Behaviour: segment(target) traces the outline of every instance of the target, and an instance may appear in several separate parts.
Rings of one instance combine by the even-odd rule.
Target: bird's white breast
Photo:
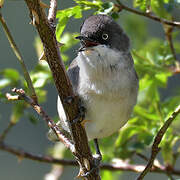
[[[131,113],[133,107],[136,102],[137,91],[134,93],[132,93],[132,86],[135,74],[134,73],[133,65],[129,64],[129,60],[125,59],[122,53],[118,52],[107,47],[103,45],[100,45],[79,53],[77,59],[80,70],[79,78],[80,82],[78,90],[78,93],[83,100],[87,110],[86,116],[85,118],[86,122],[85,127],[89,140],[96,138],[100,138],[108,136],[119,130],[127,121]]]

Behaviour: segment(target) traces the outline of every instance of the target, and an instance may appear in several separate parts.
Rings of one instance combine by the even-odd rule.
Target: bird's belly
[[[120,129],[127,121],[131,112],[132,108],[130,108],[132,103],[128,103],[128,98],[121,98],[113,100],[103,99],[97,97],[93,98],[95,99],[91,98],[91,102],[85,102],[87,107],[87,113],[85,119],[86,120],[85,127],[87,134],[89,140],[97,138],[102,138],[108,136],[109,136]]]

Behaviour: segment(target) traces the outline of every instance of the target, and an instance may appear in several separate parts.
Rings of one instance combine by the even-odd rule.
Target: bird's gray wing
[[[78,88],[79,80],[79,71],[80,69],[77,63],[77,61],[75,58],[70,65],[67,71],[67,73],[72,84],[74,92],[76,93]]]
[[[76,93],[77,91],[79,79],[79,67],[75,58],[70,65],[67,71],[67,73],[72,84],[74,92]],[[63,131],[63,133],[69,140],[71,136],[70,135],[70,131],[67,125],[68,122],[67,122],[65,118],[64,120],[62,114],[65,114],[62,104],[60,100],[60,98],[58,98],[58,111],[60,119],[60,120],[57,124],[61,131]],[[55,133],[50,129],[47,136],[48,136],[48,140],[49,139],[52,141],[58,141],[58,139]]]

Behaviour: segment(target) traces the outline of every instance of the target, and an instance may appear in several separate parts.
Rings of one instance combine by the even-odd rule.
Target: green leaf
[[[40,88],[36,89],[36,93],[38,97],[38,101],[41,103],[45,102],[46,101],[47,91],[43,89],[38,89]]]
[[[56,19],[57,18],[59,19],[58,24],[56,30],[56,35],[59,42],[60,40],[60,38],[64,30],[69,19],[69,18],[73,17],[76,18],[81,18],[82,16],[82,10],[83,10],[81,6],[76,6],[62,10],[57,11]]]
[[[18,72],[19,71],[17,71],[14,69],[8,68],[0,72],[0,76],[1,75],[3,76],[1,80],[0,78],[0,89],[4,88],[10,85],[12,86],[16,86],[18,81],[19,79],[20,81],[20,76]]]
[[[17,70],[9,68],[6,69],[2,72],[4,76],[5,77],[12,80],[13,81],[18,81],[20,78],[19,72]]]
[[[63,53],[70,49],[70,48],[75,45],[80,41],[74,38],[80,34],[76,33],[73,33],[73,34],[66,32],[66,34],[65,32],[61,38],[61,43],[64,43],[64,46],[61,47],[61,52],[63,52]]]
[[[143,131],[143,128],[139,126],[138,126],[131,125],[127,126],[121,130],[115,144],[117,148],[118,147],[122,146],[128,139],[129,139],[133,136],[137,134],[138,134],[138,133]]]
[[[157,86],[162,87],[166,87],[167,86],[167,82],[168,76],[172,75],[169,73],[159,73],[161,74],[157,74],[155,75]]]
[[[114,147],[114,142],[116,141],[118,134],[119,133],[116,133],[108,137],[104,138],[100,141],[101,153],[102,151],[104,161],[110,161],[114,156],[114,148],[111,147]]]
[[[38,72],[40,73],[36,73],[32,75],[31,76],[33,83],[33,84],[35,88],[40,88],[45,86],[43,85],[45,85],[47,80],[49,79],[49,75],[45,72]]]
[[[32,114],[28,114],[28,117],[31,123],[35,125],[38,123],[38,119],[33,115]]]
[[[112,13],[112,11],[114,7],[114,3],[112,2],[106,2],[102,4],[102,9],[100,9],[100,12],[104,14],[109,14],[111,11]]]
[[[20,119],[24,113],[25,106],[24,102],[19,102],[16,104],[14,104],[11,116],[11,118],[10,118],[12,123],[16,124]]]
[[[0,89],[1,89],[9,85],[11,82],[9,79],[5,78],[1,79],[0,80]]]
[[[102,179],[104,180],[108,180],[113,179],[112,172],[110,171],[104,170],[106,171],[103,171],[102,175]]]
[[[4,0],[0,0],[0,8],[2,8],[4,4]]]
[[[166,19],[171,19],[171,16],[168,12],[168,10],[166,6],[169,4],[167,3],[165,3],[164,0],[151,0],[151,7],[153,12],[159,16]]]
[[[140,106],[136,105],[134,109],[134,112],[143,117],[150,120],[158,120],[159,118],[156,114],[152,113],[152,114],[149,112],[147,108],[144,108]]]
[[[60,19],[59,17],[59,23],[57,24],[56,31],[56,36],[58,41],[60,41],[60,38],[65,28],[69,18],[65,16],[63,18],[63,15]]]
[[[117,19],[119,18],[119,14],[116,12],[112,12],[111,17],[116,20]]]
[[[134,7],[141,7],[139,8],[143,11],[146,11],[148,4],[149,1],[147,0],[134,0]]]
[[[145,146],[144,144],[138,141],[131,143],[128,148],[130,151],[135,152],[142,152],[140,151],[144,150]]]
[[[94,9],[95,7],[96,11],[97,11],[102,8],[102,4],[103,4],[101,0],[95,0],[91,1],[85,0],[74,0],[76,3],[80,5],[80,6],[85,8],[86,6],[86,9]]]
[[[162,151],[162,155],[166,165],[172,165],[173,163],[173,150],[171,145],[170,142],[165,140],[165,141],[162,146],[162,142],[161,145]]]
[[[154,134],[151,134],[151,131],[148,131],[148,128],[147,130],[142,132],[143,131],[139,132],[138,137],[138,141],[147,146],[148,146],[152,144],[154,139]]]

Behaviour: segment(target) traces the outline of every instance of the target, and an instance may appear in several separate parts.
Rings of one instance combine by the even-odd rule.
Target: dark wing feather
[[[75,58],[70,65],[67,71],[68,75],[73,86],[74,93],[75,92],[77,92],[79,81],[79,71],[80,69],[77,63],[77,61]]]

